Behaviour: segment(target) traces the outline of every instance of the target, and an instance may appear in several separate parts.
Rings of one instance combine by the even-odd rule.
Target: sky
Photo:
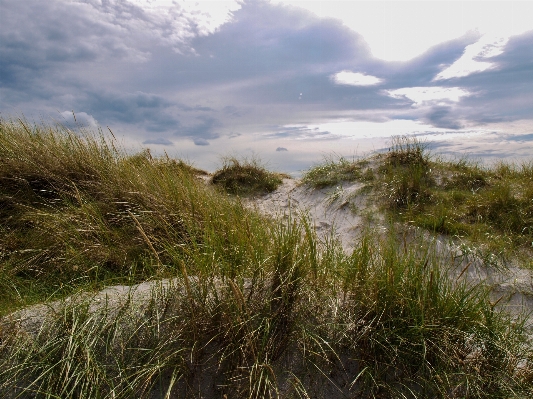
[[[488,162],[503,159],[522,162],[533,156],[533,18],[533,2],[438,1],[404,2],[242,0],[238,1],[141,0],[0,0],[0,116],[7,119],[23,117],[36,123],[59,123],[73,130],[109,128],[127,149],[134,151],[149,147],[153,153],[179,157],[211,172],[222,164],[224,157],[258,158],[270,168],[296,175],[327,158],[360,156],[385,149],[394,135],[415,135],[436,153],[459,158],[466,156]]]

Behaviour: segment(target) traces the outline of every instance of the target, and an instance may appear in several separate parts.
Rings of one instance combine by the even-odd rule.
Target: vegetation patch
[[[376,155],[364,161],[348,162],[342,159],[338,162],[330,161],[314,168],[304,176],[304,180],[314,188],[337,184],[341,180],[365,180],[368,187],[384,209],[398,221],[422,227],[435,233],[444,234],[478,246],[484,254],[499,256],[518,255],[526,258],[531,256],[533,245],[533,164],[529,163],[518,165],[501,162],[489,168],[465,159],[453,161],[441,159],[429,153],[424,144],[411,137],[398,137],[393,139],[388,152]],[[350,170],[357,170],[357,173],[345,173]]]
[[[238,203],[222,196],[207,187],[197,176],[198,171],[183,162],[166,157],[154,158],[146,151],[132,155],[120,149],[112,137],[105,137],[103,133],[79,135],[61,127],[47,126],[31,126],[27,122],[2,120],[0,124],[0,201],[4,206],[0,207],[0,314],[25,304],[61,297],[80,289],[97,288],[106,284],[133,283],[174,274],[191,249],[213,240],[221,243],[216,256],[227,254],[238,236],[243,233],[254,223],[265,223],[259,216],[248,212]],[[236,267],[243,261],[227,255],[225,259]],[[249,256],[240,250],[240,257]]]
[[[367,174],[363,176],[362,171],[365,162],[351,162],[342,157],[337,160],[332,159],[328,159],[323,163],[312,168],[304,173],[301,181],[312,187],[319,189],[338,184],[344,181],[353,181],[363,178],[367,180],[372,179],[372,175]]]
[[[308,219],[291,214],[280,220],[270,220],[247,208],[235,196],[228,196],[197,178],[194,169],[167,157],[153,158],[147,151],[132,156],[117,148],[115,140],[103,135],[78,135],[65,129],[4,120],[0,122],[0,195],[5,206],[1,208],[0,267],[0,397],[11,398],[286,398],[360,397],[365,398],[524,398],[533,396],[533,356],[522,322],[497,311],[482,288],[468,285],[460,279],[450,280],[447,270],[457,268],[462,260],[448,257],[423,240],[399,243],[392,225],[388,234],[363,231],[352,254],[346,254],[336,239],[320,241]],[[113,308],[111,299],[96,303],[84,294],[105,286],[169,278],[172,284],[154,284],[148,299],[139,303],[130,299]],[[31,330],[23,327],[13,309],[59,299]],[[413,196],[406,205],[391,207],[404,213],[433,202],[431,197]],[[402,162],[383,171],[371,169],[376,182],[396,167],[409,168]],[[434,177],[435,184],[420,189],[434,190],[444,183],[444,173]],[[522,193],[512,185],[510,194],[520,200]],[[480,215],[490,215],[491,209],[479,208]],[[486,177],[487,187],[495,187],[491,176]]]
[[[238,398],[349,397],[374,398],[527,397],[533,393],[533,355],[519,324],[495,310],[483,290],[448,280],[446,271],[454,262],[436,255],[435,249],[419,241],[401,251],[393,234],[385,238],[366,231],[351,256],[343,254],[334,242],[321,247],[305,220],[289,220],[273,228],[268,251],[258,259],[232,271],[205,264],[206,258],[194,252],[174,284],[164,289],[155,287],[149,300],[140,304],[127,301],[116,310],[103,304],[95,310],[88,300],[66,302],[52,313],[33,334],[18,330],[15,323],[3,331],[0,349],[0,393],[5,397],[149,398],[155,395],[169,398],[232,397]]]
[[[221,169],[215,172],[212,178],[212,183],[222,188],[229,193],[233,194],[246,195],[262,194],[274,191],[282,182],[283,177],[289,177],[283,174],[270,172],[255,159],[241,161],[233,157],[224,160],[224,163]]]

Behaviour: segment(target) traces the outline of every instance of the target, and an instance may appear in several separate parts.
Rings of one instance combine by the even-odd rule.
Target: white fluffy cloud
[[[459,102],[464,97],[473,95],[466,90],[459,87],[407,87],[409,88],[404,88],[386,91],[388,95],[394,98],[400,98],[405,97],[412,101],[413,101],[413,106],[420,106],[429,104],[436,105],[444,105],[453,102]]]
[[[206,1],[188,0],[183,0],[179,1],[173,0],[129,0],[130,2],[139,6],[149,12],[162,18],[169,16],[181,15],[189,20],[194,22],[199,35],[204,35],[213,34],[221,26],[226,23],[231,21],[232,13],[241,8],[240,2],[232,0],[210,0]],[[179,27],[179,23],[174,26],[174,28]]]
[[[447,67],[434,78],[435,81],[467,76],[471,74],[485,71],[497,67],[496,63],[490,61],[490,59],[504,53],[505,45],[509,42],[509,37],[501,37],[490,35],[483,35],[480,40],[473,44],[466,47],[462,56],[451,65]]]
[[[527,1],[358,1],[329,0],[326,2],[318,0],[270,0],[273,2],[306,9],[322,17],[339,19],[347,26],[361,34],[370,47],[374,56],[387,61],[407,61],[422,54],[436,44],[457,38],[469,31],[474,31],[491,36],[508,37],[521,34],[533,28],[533,2]]]
[[[131,39],[135,40],[140,44],[151,38],[156,38],[159,42],[168,44],[180,52],[195,51],[189,44],[196,37],[206,36],[215,32],[223,25],[232,20],[232,13],[240,8],[241,4],[237,1],[225,0],[197,1],[183,0],[179,1],[170,0],[74,0],[75,3],[91,7],[93,12],[98,14],[100,19],[119,27],[123,32],[127,32]]]
[[[337,84],[341,85],[362,86],[371,86],[376,85],[382,82],[382,79],[369,75],[362,73],[358,73],[345,70],[335,74],[330,77]]]

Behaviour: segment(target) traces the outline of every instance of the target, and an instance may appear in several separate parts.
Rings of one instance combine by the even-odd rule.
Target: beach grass
[[[154,157],[147,151],[132,155],[120,148],[111,134],[72,131],[61,127],[32,125],[23,120],[0,120],[0,229],[0,250],[0,397],[12,398],[402,398],[528,398],[533,394],[533,355],[522,321],[497,310],[483,287],[450,276],[449,271],[461,265],[422,236],[399,243],[393,222],[386,233],[368,228],[362,232],[352,253],[346,254],[336,239],[320,240],[306,216],[290,212],[280,219],[270,219],[243,205],[241,198],[206,182],[199,171],[184,162],[164,157]],[[427,175],[433,164],[415,150],[413,156],[384,156],[383,170],[360,171],[372,183],[399,168],[409,168],[413,162],[420,171],[416,191],[409,180],[387,188],[384,200],[390,209],[403,211],[429,201],[422,193],[431,181]],[[135,285],[146,280],[153,282],[147,300],[135,301],[134,289],[123,301],[106,300],[96,303],[91,294],[108,285]],[[17,316],[39,303],[49,303],[31,326],[17,321]]]
[[[500,162],[493,165],[486,165],[464,158],[451,160],[432,154],[423,143],[414,138],[405,136],[393,138],[389,150],[362,160],[348,161],[344,159],[329,160],[309,170],[303,177],[303,181],[314,187],[324,187],[325,175],[337,177],[326,185],[333,185],[342,180],[365,182],[367,190],[371,191],[381,209],[400,222],[423,228],[433,233],[448,236],[487,259],[492,257],[496,262],[517,257],[525,267],[533,267],[528,261],[533,253],[533,165],[530,161],[519,164]],[[358,173],[344,173],[352,169]]]
[[[282,182],[282,178],[289,178],[290,176],[280,173],[275,173],[268,170],[263,166],[259,160],[255,158],[239,160],[237,157],[224,157],[222,167],[212,175],[211,182],[225,191],[229,193],[249,196],[254,195],[259,195],[274,191]]]

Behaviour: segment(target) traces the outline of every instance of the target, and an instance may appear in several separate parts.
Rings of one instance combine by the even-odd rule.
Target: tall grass
[[[496,311],[481,288],[450,280],[445,270],[458,265],[435,251],[432,245],[422,240],[400,246],[392,229],[388,236],[365,230],[352,254],[345,254],[336,240],[320,241],[306,218],[291,214],[281,221],[270,221],[243,207],[239,199],[218,192],[196,177],[191,167],[167,158],[153,158],[147,153],[130,156],[119,150],[110,138],[78,136],[72,132],[2,120],[0,150],[3,201],[10,201],[11,208],[2,215],[3,236],[0,278],[9,291],[0,299],[5,310],[16,297],[18,306],[48,298],[60,283],[67,285],[56,298],[81,289],[109,284],[173,277],[170,284],[155,283],[149,300],[103,301],[99,306],[86,294],[52,304],[49,311],[31,327],[17,321],[18,312],[0,320],[0,396],[8,398],[327,398],[350,397],[373,398],[477,398],[530,397],[533,393],[532,354],[521,324]],[[77,153],[88,153],[89,168],[67,180]],[[37,164],[26,150],[35,138],[43,155]],[[47,283],[53,288],[38,288]]]
[[[88,300],[68,302],[50,315],[33,334],[4,332],[0,364],[0,393],[6,397],[29,397],[30,392],[39,397],[170,397],[174,398],[227,397],[247,398],[334,397],[390,398],[463,397],[526,397],[533,394],[531,361],[532,353],[521,331],[521,326],[495,310],[482,290],[449,281],[446,272],[448,265],[426,245],[423,251],[401,250],[392,236],[380,239],[368,232],[350,257],[335,249],[336,245],[321,249],[316,258],[310,258],[309,246],[317,237],[307,238],[304,226],[294,220],[278,227],[273,233],[273,247],[254,277],[253,270],[243,271],[232,277],[212,272],[186,278],[182,275],[170,288],[154,288],[151,301],[143,303],[126,302],[117,310],[104,306],[91,312]],[[204,262],[204,258],[198,253],[186,266]]]
[[[25,121],[14,122],[2,121],[0,125],[0,179],[2,183],[0,193],[2,234],[0,238],[2,273],[0,280],[0,310],[25,303],[29,300],[40,301],[51,295],[64,295],[80,286],[101,286],[103,281],[113,280],[133,283],[153,277],[163,277],[178,270],[181,260],[187,260],[190,251],[212,246],[210,261],[236,268],[246,259],[261,251],[261,246],[249,244],[238,252],[231,252],[231,248],[242,243],[243,236],[255,225],[267,223],[263,218],[246,210],[239,202],[224,197],[207,188],[197,176],[198,171],[182,162],[165,157],[155,159],[146,151],[132,156],[120,149],[113,138],[98,134],[76,134],[69,130],[47,126],[31,126]],[[262,240],[252,235],[249,240]]]
[[[352,181],[356,179],[362,178],[361,171],[362,167],[366,163],[351,162],[341,156],[338,160],[336,160],[330,157],[325,159],[323,163],[312,168],[305,173],[302,178],[303,182],[313,187],[318,189],[334,185],[342,182],[343,181]]]

